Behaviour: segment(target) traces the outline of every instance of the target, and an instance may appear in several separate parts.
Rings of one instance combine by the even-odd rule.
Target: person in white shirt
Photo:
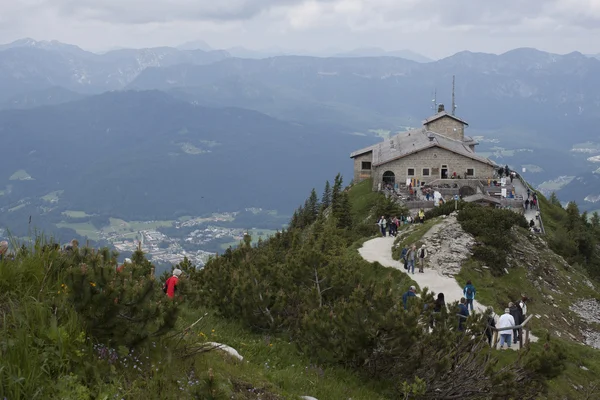
[[[496,326],[498,330],[499,329],[515,326],[515,321],[513,317],[510,313],[510,309],[506,308],[504,314],[500,317],[498,322]],[[503,348],[505,341],[509,349],[511,346],[511,330],[499,331],[500,335],[500,348]]]

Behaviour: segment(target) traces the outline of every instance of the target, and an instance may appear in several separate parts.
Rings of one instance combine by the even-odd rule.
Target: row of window
[[[430,169],[428,168],[424,168],[423,167],[421,176],[430,176]],[[415,169],[413,168],[408,168],[407,171],[407,176],[415,176]],[[474,176],[474,169],[470,168],[466,170],[467,174],[467,176]]]
[[[372,162],[363,161],[361,166],[362,170],[371,170],[372,166]],[[430,176],[431,172],[430,168],[424,168],[423,167],[421,176]],[[407,176],[415,176],[415,168],[408,168],[407,171]],[[474,176],[474,169],[470,168],[466,170],[467,174],[467,176]],[[435,168],[437,173],[438,168]],[[443,167],[446,168],[445,164]]]

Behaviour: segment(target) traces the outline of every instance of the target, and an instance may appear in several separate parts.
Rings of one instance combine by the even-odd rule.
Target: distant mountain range
[[[575,144],[590,141],[600,143],[597,127],[600,116],[600,60],[577,52],[559,55],[527,48],[517,49],[498,55],[465,51],[435,62],[409,52],[389,52],[376,48],[359,49],[329,57],[260,54],[246,49],[213,50],[203,41],[190,42],[176,48],[127,49],[111,51],[101,55],[88,52],[78,47],[57,42],[40,42],[24,39],[0,48],[0,109],[28,108],[66,103],[87,104],[85,97],[115,90],[161,90],[178,104],[221,109],[231,107],[252,110],[287,123],[317,126],[322,135],[345,133],[343,140],[360,137],[373,143],[379,135],[420,125],[421,120],[434,112],[434,99],[450,106],[452,76],[456,77],[457,113],[470,123],[469,135],[484,137],[480,149],[502,164],[508,164],[518,169],[527,166],[530,181],[537,184],[563,175],[585,176],[598,166],[568,152]],[[577,195],[577,200],[585,205],[589,190],[581,189],[586,195]]]

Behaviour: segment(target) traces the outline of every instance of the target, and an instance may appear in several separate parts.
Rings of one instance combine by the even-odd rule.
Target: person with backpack
[[[387,236],[386,235],[387,220],[386,220],[385,216],[381,216],[381,217],[377,223],[379,226],[383,237]]]
[[[408,261],[407,257],[409,249],[407,247],[403,247],[402,251],[401,252],[401,259],[403,263],[405,271],[406,270],[408,270]]]
[[[433,328],[435,324],[435,315],[440,315],[444,309],[445,311],[446,309],[445,298],[443,293],[438,293],[438,295],[435,301],[434,300],[432,315],[431,314],[430,324],[431,328]]]
[[[466,304],[467,300],[463,297],[462,297],[458,306],[459,310],[458,315],[459,313],[458,320],[459,318],[458,325],[458,330],[463,332],[464,328],[464,323],[469,315],[469,311]]]
[[[418,251],[419,267],[419,271],[420,273],[424,273],[424,260],[427,256],[427,251],[424,243]]]
[[[177,268],[173,270],[173,275],[169,278],[166,281],[163,287],[163,292],[166,293],[169,298],[173,298],[179,281],[179,278],[182,273],[183,272],[179,269]]]
[[[463,288],[463,293],[466,299],[467,304],[468,308],[469,306],[472,313],[474,310],[473,305],[474,297],[475,299],[476,290],[474,286],[471,281],[472,280],[468,280],[466,285],[464,289]]]

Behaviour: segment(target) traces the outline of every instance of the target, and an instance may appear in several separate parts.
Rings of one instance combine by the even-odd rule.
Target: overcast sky
[[[55,39],[95,51],[118,47],[147,47],[163,45],[175,45],[194,40],[203,40],[215,48],[242,46],[255,49],[276,47],[295,50],[351,49],[357,47],[376,46],[391,50],[410,49],[430,57],[440,58],[462,50],[481,51],[498,53],[517,47],[534,47],[551,52],[564,53],[576,50],[586,53],[600,53],[600,0],[220,0],[0,0],[0,44],[26,37],[42,40]]]

